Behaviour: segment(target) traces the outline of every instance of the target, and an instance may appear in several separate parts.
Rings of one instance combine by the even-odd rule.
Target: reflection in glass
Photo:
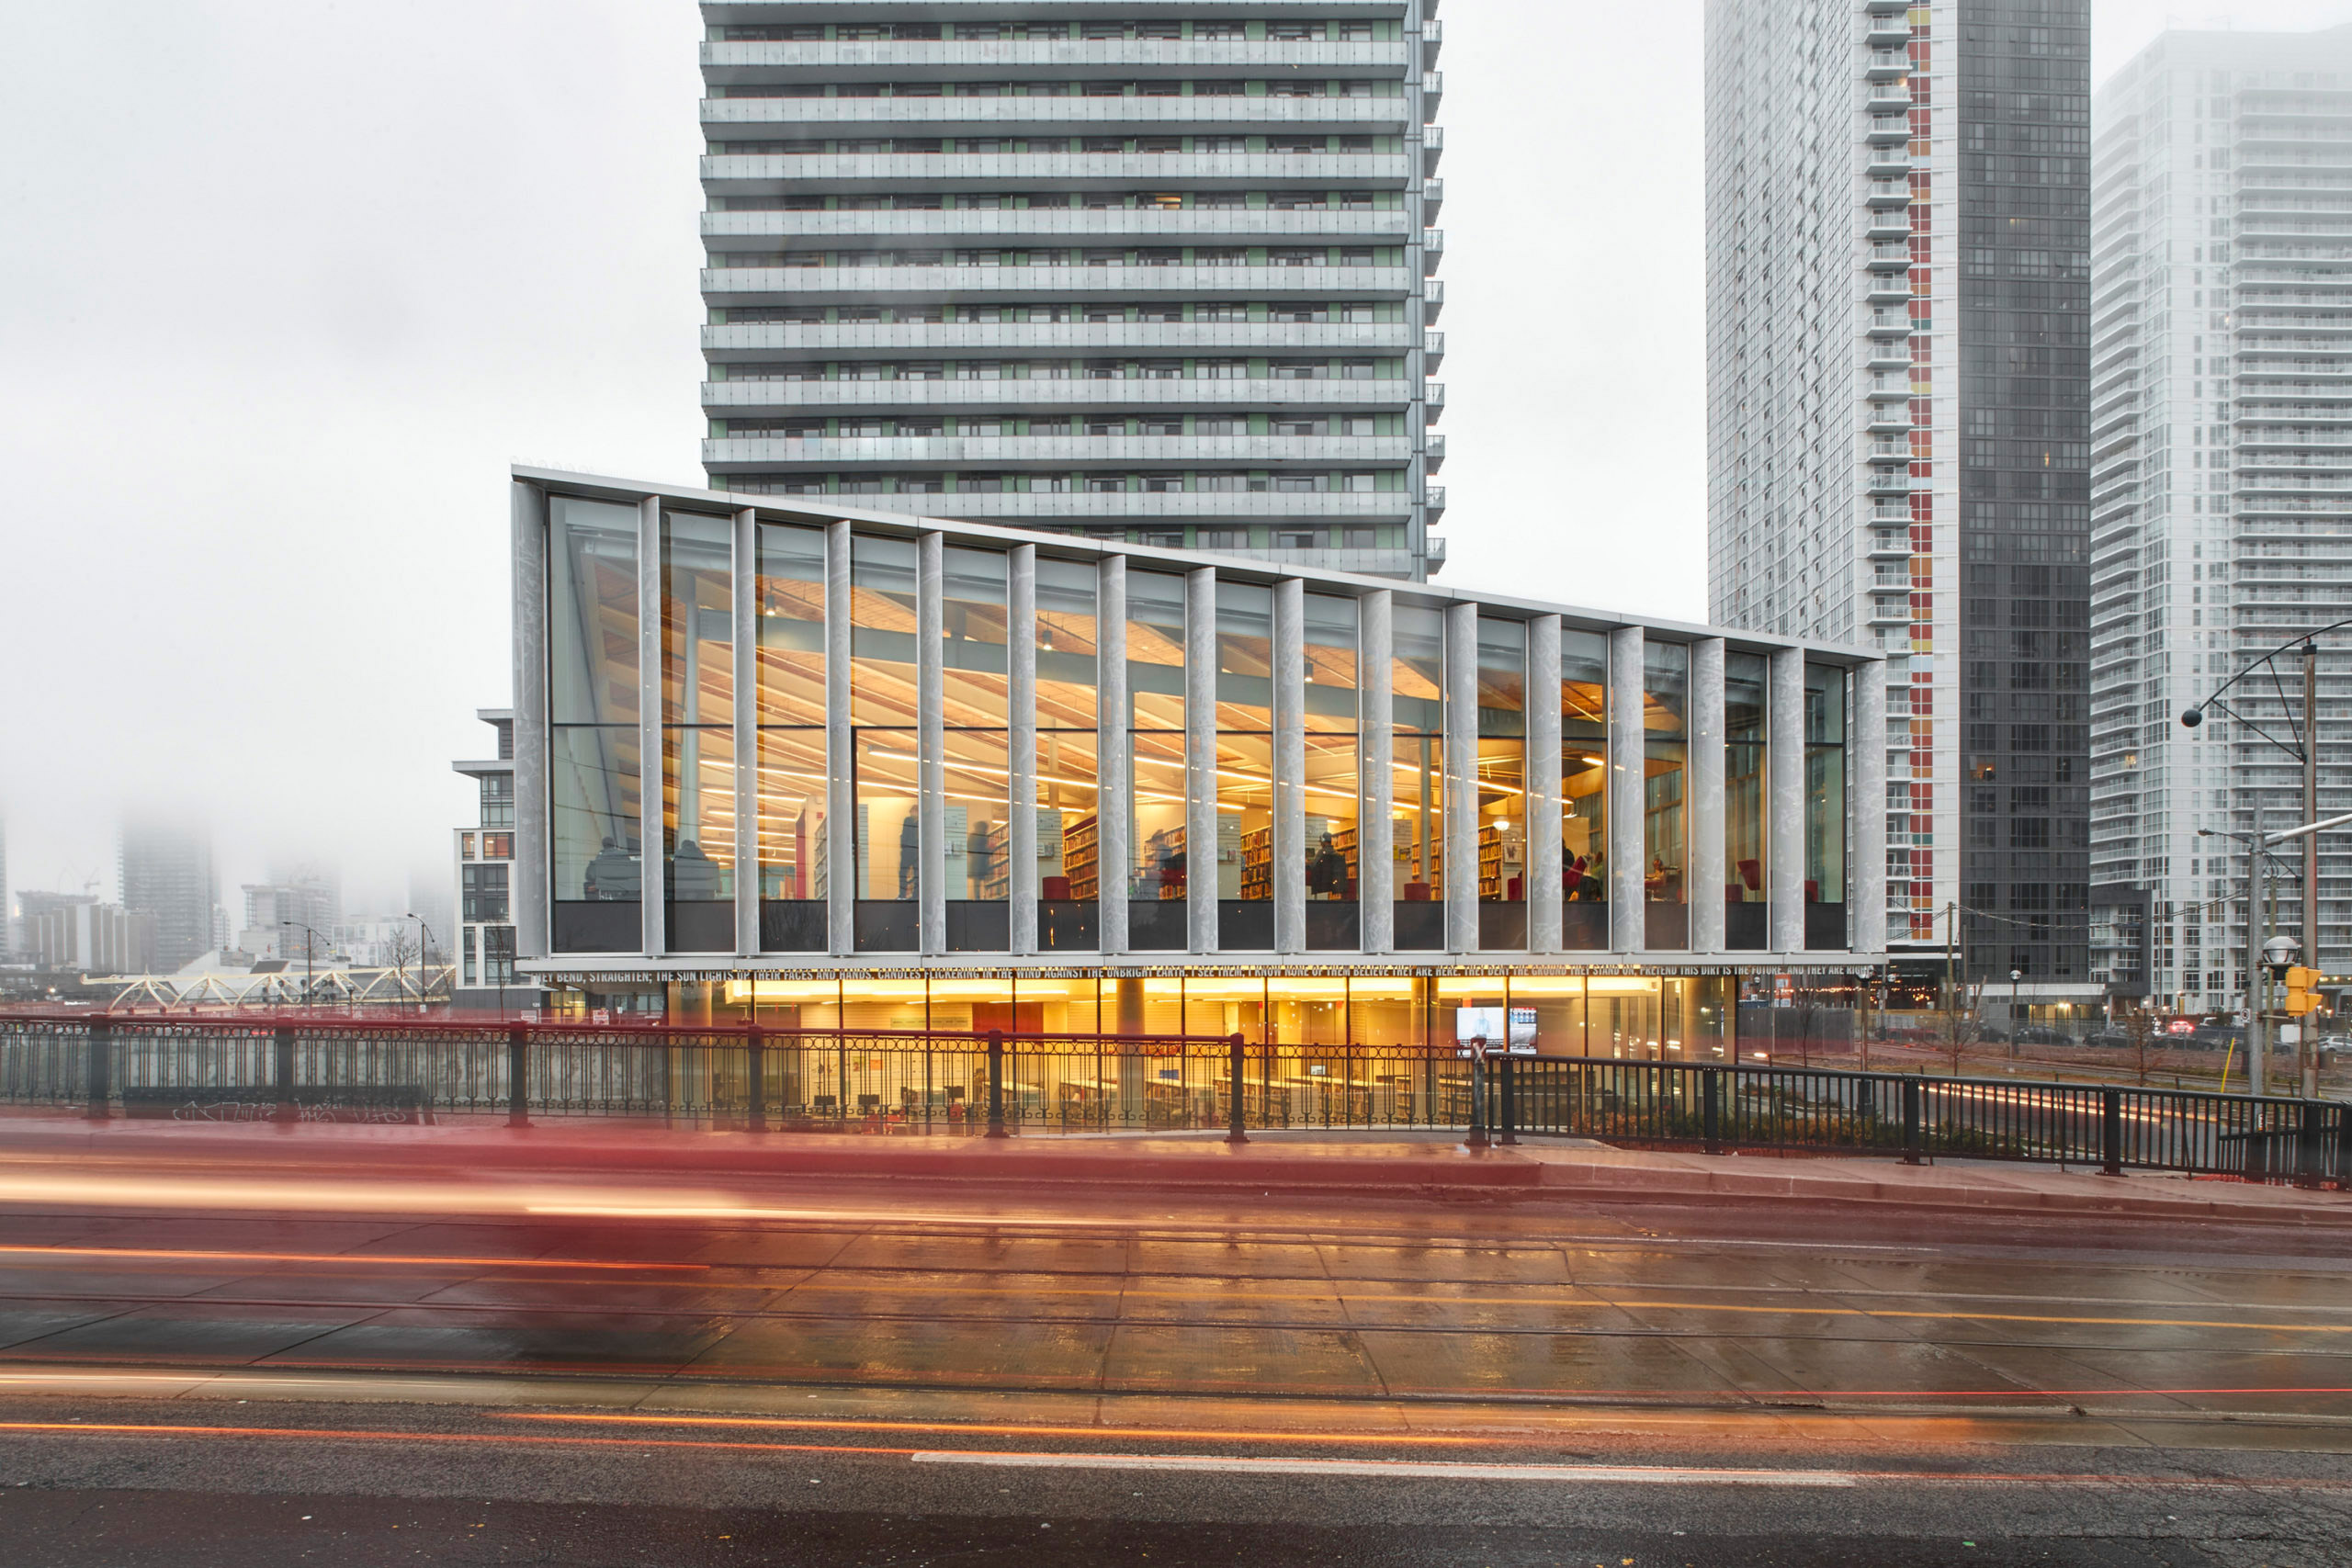
[[[824,862],[827,762],[825,723],[826,633],[826,538],[818,528],[763,523],[757,527],[756,626],[758,668],[759,862],[762,950],[773,952],[824,951],[828,943]]]
[[[1138,902],[1182,900],[1187,883],[1184,719],[1185,579],[1169,574],[1132,571],[1127,574],[1129,718],[1133,760],[1128,897]]]
[[[1392,616],[1393,806],[1396,898],[1395,942],[1399,951],[1435,951],[1443,949],[1442,903],[1444,650],[1442,614],[1435,609],[1398,605]]]
[[[1729,905],[1762,905],[1767,895],[1764,814],[1769,677],[1768,659],[1759,654],[1729,652],[1724,660],[1725,716],[1724,802],[1726,900]],[[1743,931],[1726,929],[1732,947],[1763,946],[1763,931],[1759,924],[1752,942],[1740,940]],[[1742,917],[1733,916],[1733,926],[1742,925]]]
[[[634,725],[639,717],[638,645],[639,617],[638,551],[639,518],[635,508],[557,497],[551,502],[549,615],[548,714],[552,724]]]
[[[1216,897],[1221,900],[1269,902],[1272,899],[1272,593],[1266,586],[1220,581],[1216,602]],[[1272,947],[1272,925],[1261,920],[1240,941],[1227,941],[1227,946]],[[1259,923],[1266,924],[1262,941],[1250,940]]]
[[[1099,637],[1097,615],[1098,572],[1094,565],[1044,557],[1036,562],[1037,861],[1038,943],[1043,951],[1091,950],[1097,946],[1096,907],[1102,889],[1098,785]]]
[[[731,521],[722,517],[665,513],[661,530],[662,580],[661,617],[664,881],[666,905],[730,905],[734,892],[733,645]],[[688,951],[731,950],[734,944],[731,909],[721,911],[684,911],[669,916],[672,948]]]
[[[549,538],[549,854],[552,895],[551,947],[561,953],[634,952],[642,949],[641,739],[639,728],[639,514],[632,507],[553,498]]]
[[[1687,902],[1687,801],[1686,796],[1690,651],[1686,645],[1649,641],[1644,650],[1645,811],[1644,838],[1645,898],[1654,910],[1662,906],[1679,911]],[[1679,917],[1650,919],[1648,946],[1665,949],[1688,947],[1687,925]]]
[[[1607,747],[1608,635],[1570,626],[1562,629],[1562,741],[1564,947],[1572,950],[1604,950],[1609,944],[1606,911],[1609,875],[1607,862]]]
[[[920,855],[918,810],[916,731],[910,729],[859,728],[853,747],[853,792],[855,814],[854,897],[861,901],[916,901],[918,895]]]
[[[1317,952],[1356,949],[1360,931],[1353,919],[1359,882],[1358,659],[1358,604],[1353,599],[1307,593],[1304,598],[1305,835],[1306,894],[1309,906],[1305,945]]]
[[[1476,775],[1478,897],[1482,906],[1518,906],[1516,909],[1481,908],[1481,947],[1524,947],[1524,906],[1527,861],[1525,767],[1526,626],[1521,622],[1483,618],[1476,623],[1478,729]]]
[[[1808,663],[1804,668],[1805,800],[1805,897],[1807,903],[1843,904],[1845,896],[1845,710],[1847,678],[1843,671]]]

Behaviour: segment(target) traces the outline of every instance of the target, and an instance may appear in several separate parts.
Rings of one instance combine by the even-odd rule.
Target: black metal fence
[[[1548,1134],[1703,1150],[1881,1151],[1915,1161],[1947,1156],[2352,1183],[2352,1105],[2124,1086],[1935,1077],[1767,1066],[1543,1057],[1494,1062],[1475,1089],[1471,1065],[1448,1053],[1351,1046],[1264,1045],[1234,1038],[1045,1036],[509,1024],[476,1026],[315,1018],[201,1019],[82,1015],[0,1016],[0,1102],[80,1106],[89,1114],[203,1121],[394,1122],[458,1116],[635,1118],[684,1125],[930,1134],[1324,1128],[1340,1130],[1460,1129],[1477,1120],[1500,1136]]]

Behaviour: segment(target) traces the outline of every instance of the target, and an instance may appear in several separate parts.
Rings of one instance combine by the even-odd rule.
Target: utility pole
[[[2267,1044],[2262,1013],[2267,991],[2263,948],[2264,907],[2267,890],[2262,807],[2257,801],[2254,810],[2254,831],[2249,841],[2248,888],[2247,983],[2249,1093],[2257,1099],[2267,1093]]]
[[[2315,638],[2303,644],[2303,722],[2302,726],[2303,799],[2302,822],[2317,824],[2320,820],[2317,783],[2317,653]],[[2303,963],[2323,969],[2320,954],[2320,898],[2318,835],[2316,831],[2304,835],[2302,861],[2303,885]],[[2314,1019],[2308,1015],[2299,1020],[2295,1056],[2300,1091],[2306,1098],[2316,1098],[2316,1053]]]

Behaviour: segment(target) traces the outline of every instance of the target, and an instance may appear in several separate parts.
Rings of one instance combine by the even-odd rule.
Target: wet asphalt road
[[[1169,1199],[1138,1214],[1127,1200],[831,1185],[777,1195],[637,1182],[627,1203],[539,1186],[375,1213],[218,1171],[201,1210],[93,1201],[0,1206],[0,1540],[5,1562],[1209,1562],[2351,1563],[2352,1232],[1917,1215],[1891,1210],[1533,1206]]]

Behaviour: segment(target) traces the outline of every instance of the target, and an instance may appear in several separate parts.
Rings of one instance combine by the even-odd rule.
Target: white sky
[[[107,6],[0,0],[0,793],[13,888],[112,885],[112,821],[126,800],[187,803],[216,819],[227,903],[274,852],[337,855],[357,901],[396,901],[405,867],[441,859],[470,798],[447,761],[488,748],[470,710],[507,701],[505,465],[521,458],[652,480],[698,483],[696,12],[684,0],[119,0]],[[1450,582],[1696,619],[1704,615],[1703,175],[1700,4],[1455,0],[1445,6],[1446,252]],[[2166,26],[2312,28],[2352,19],[2348,0],[2252,0],[2225,14],[2097,0],[2096,82]]]

